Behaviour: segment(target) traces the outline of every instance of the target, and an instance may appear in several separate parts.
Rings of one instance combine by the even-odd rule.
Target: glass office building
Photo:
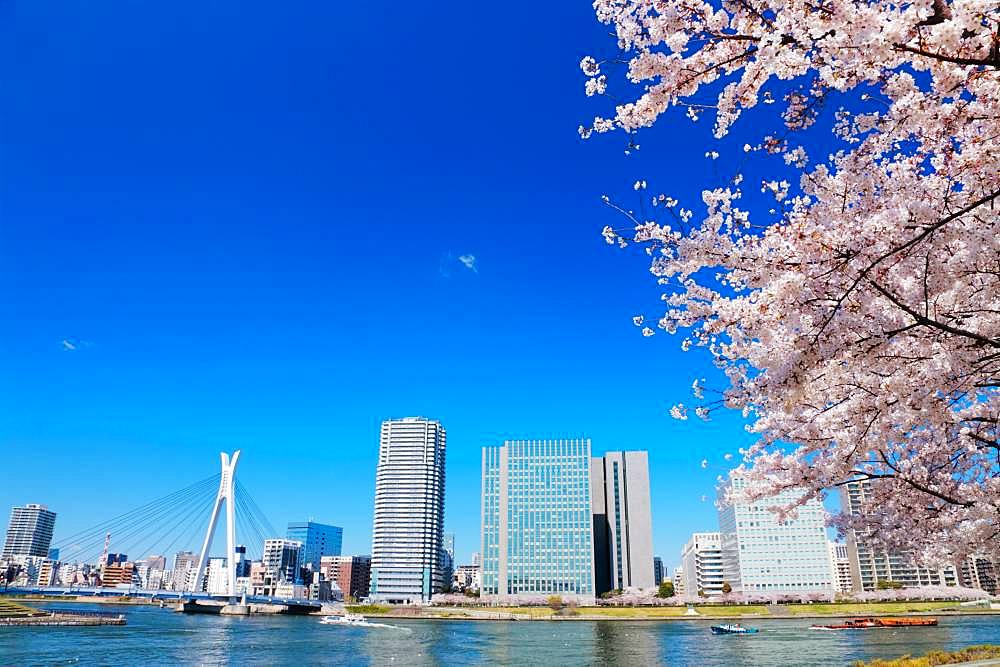
[[[286,539],[302,542],[301,562],[300,567],[311,566],[314,572],[319,572],[321,559],[324,556],[337,556],[341,554],[343,535],[343,529],[340,527],[318,523],[311,521],[287,523]]]
[[[590,464],[591,444],[589,439],[566,440],[525,440],[507,441],[500,447],[483,448],[482,563],[482,594],[505,597],[555,595],[592,598],[595,594],[594,560]]]

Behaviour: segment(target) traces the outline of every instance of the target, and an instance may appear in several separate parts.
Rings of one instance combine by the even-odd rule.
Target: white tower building
[[[719,532],[701,532],[693,534],[683,548],[681,556],[684,576],[684,590],[693,595],[701,593],[708,597],[719,596],[723,594],[722,590],[724,582],[721,536]]]
[[[820,500],[810,500],[796,510],[796,517],[781,521],[769,508],[789,504],[801,497],[801,491],[787,490],[777,496],[753,502],[725,503],[723,488],[720,493],[719,515],[724,577],[734,592],[763,595],[796,594],[812,592],[833,595],[834,585],[825,521],[827,516]],[[736,491],[742,489],[746,481],[735,477],[731,483]]]
[[[381,426],[379,455],[376,478],[370,597],[376,600],[394,602],[426,601],[444,586],[440,555],[443,543],[446,432],[438,421],[419,417],[383,421]]]

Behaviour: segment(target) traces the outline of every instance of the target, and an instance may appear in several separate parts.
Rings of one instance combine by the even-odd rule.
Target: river
[[[84,627],[0,628],[0,664],[16,666],[73,664],[128,665],[315,665],[590,665],[660,665],[785,667],[849,664],[852,660],[925,653],[934,649],[955,649],[978,643],[1000,642],[1000,615],[943,617],[938,627],[835,632],[808,630],[808,619],[767,619],[751,622],[762,630],[754,636],[712,636],[707,620],[636,621],[545,621],[519,622],[384,620],[394,628],[336,627],[321,625],[316,617],[270,616],[232,617],[182,614],[155,607],[41,603],[37,606],[125,612],[128,626]]]

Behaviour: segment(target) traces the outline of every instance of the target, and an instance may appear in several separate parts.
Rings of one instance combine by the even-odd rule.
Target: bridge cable
[[[171,494],[169,502],[150,503],[145,506],[145,511],[140,514],[133,512],[127,514],[127,520],[120,517],[115,523],[103,522],[99,533],[93,535],[82,544],[76,544],[70,547],[70,553],[75,556],[98,549],[98,554],[102,551],[106,533],[111,531],[113,540],[117,535],[117,543],[124,546],[127,539],[131,538],[137,529],[147,529],[152,522],[158,518],[187,505],[191,501],[197,501],[211,491],[211,486],[199,484],[200,488],[190,487],[182,497]]]
[[[95,525],[60,539],[57,545],[63,545],[91,534],[96,531],[105,532],[104,527],[120,521],[127,520],[152,508],[163,503],[168,503],[180,498],[190,492],[198,489],[204,485],[218,484],[221,473],[217,473],[212,476],[208,477],[186,487],[154,500],[123,514],[101,522]]]
[[[197,499],[201,502],[192,502],[189,510],[176,512],[180,518],[172,523],[148,548],[148,555],[155,555],[160,545],[173,536],[173,537],[164,549],[162,555],[166,556],[173,545],[178,539],[181,532],[185,532],[191,517],[201,514],[208,515],[212,507],[210,501],[214,501],[214,492],[211,497],[204,497]]]
[[[193,497],[197,497],[204,492],[203,489],[195,489],[187,492],[184,497],[172,499],[170,503],[161,503],[155,506],[151,505],[143,513],[131,516],[126,520],[121,520],[115,523],[103,522],[101,531],[92,535],[81,544],[75,544],[70,547],[72,553],[80,553],[93,548],[97,545],[103,545],[105,537],[105,531],[121,536],[122,531],[127,531],[137,525],[147,525],[150,520],[163,512],[183,503]]]
[[[159,528],[158,524],[162,521],[167,524],[178,514],[182,514],[192,507],[198,509],[207,505],[213,494],[210,489],[193,496],[182,504],[167,509],[143,524],[135,526],[130,533],[122,537],[118,542],[127,554],[129,548],[141,551],[144,545],[148,545],[149,538],[145,534],[151,532],[154,527]]]
[[[259,507],[246,487],[237,481],[237,484],[252,508],[261,521],[264,528],[266,528],[272,535],[276,536],[280,535],[271,524],[268,520],[265,513]]]

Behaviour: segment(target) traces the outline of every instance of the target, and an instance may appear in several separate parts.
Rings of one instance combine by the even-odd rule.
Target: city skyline
[[[441,114],[420,105],[400,117],[397,104],[384,105],[367,73],[339,66],[356,52],[351,30],[361,7],[284,7],[270,15],[197,6],[192,13],[223,11],[228,40],[208,39],[193,23],[146,20],[148,9],[66,6],[54,16],[31,4],[17,7],[17,30],[5,44],[11,65],[5,88],[3,151],[12,169],[0,184],[0,296],[6,325],[0,335],[0,445],[13,469],[29,470],[0,488],[0,507],[41,500],[59,509],[61,530],[84,529],[103,513],[85,497],[106,471],[98,452],[127,451],[135,468],[153,472],[140,484],[116,488],[116,499],[128,508],[196,480],[220,450],[242,449],[248,458],[242,476],[276,526],[310,512],[319,521],[344,527],[345,551],[367,553],[379,422],[408,413],[430,415],[449,426],[448,489],[456,500],[477,497],[481,445],[524,437],[590,437],[598,451],[647,448],[652,479],[674,479],[668,489],[653,482],[655,550],[674,564],[686,533],[713,519],[713,485],[724,458],[751,442],[737,413],[679,422],[669,416],[670,405],[690,399],[693,379],[717,377],[707,357],[681,351],[677,337],[643,337],[631,317],[656,314],[659,292],[641,259],[607,247],[600,230],[620,221],[599,199],[610,188],[626,190],[652,169],[671,181],[671,194],[697,203],[719,166],[703,154],[712,134],[709,122],[643,135],[643,150],[625,158],[619,141],[581,142],[575,128],[596,112],[578,77],[582,45],[600,43],[606,34],[587,5],[533,7],[566,29],[556,39],[540,24],[493,17],[489,30],[521,35],[535,52],[486,56],[507,78],[544,60],[545,71],[516,79],[537,101],[532,122],[513,124],[523,105],[471,74],[472,63],[456,63],[471,90],[441,89],[440,104],[462,109],[472,100],[492,100],[475,115]],[[461,504],[446,508],[462,562],[469,559],[478,530],[478,510],[463,516]],[[415,25],[435,31],[438,12],[399,6],[392,33],[407,41]],[[73,35],[38,52],[27,39],[36,32]],[[420,97],[427,85],[424,76],[406,75],[401,93]],[[303,50],[275,47],[275,31],[293,31]],[[661,506],[683,504],[676,539]],[[351,484],[329,486],[331,473],[357,470]],[[174,40],[188,46],[178,54],[150,47]],[[656,390],[644,391],[637,384],[639,362]],[[288,85],[291,70],[323,82]],[[42,473],[35,453],[44,451],[57,463]],[[397,58],[379,51],[374,67],[394,67]],[[741,156],[744,137],[735,134],[730,149]],[[472,153],[455,138],[476,136]],[[666,164],[656,158],[658,147],[673,156]]]
[[[692,529],[685,535],[680,527],[674,531],[673,527],[676,517],[670,517],[666,511],[656,512],[656,494],[657,485],[654,479],[650,484],[650,494],[654,499],[651,503],[654,524],[653,535],[654,553],[663,557],[665,571],[670,572],[674,566],[680,563],[680,553],[689,533],[701,530],[696,523],[691,523]],[[472,555],[478,553],[480,532],[478,508],[474,515],[475,526],[470,534],[465,534],[455,527],[464,524],[460,520],[452,522],[457,512],[450,512],[446,511],[445,532],[458,534],[455,566],[472,563]],[[367,490],[362,479],[357,493],[344,505],[353,509],[343,511],[339,516],[333,512],[329,513],[330,517],[320,521],[311,518],[310,522],[318,524],[359,524],[357,520],[351,522],[350,517],[357,515],[358,511],[367,512],[372,517],[371,504],[374,500],[374,484]],[[66,521],[62,513],[53,536],[53,544],[60,543],[65,536],[77,530],[87,528],[108,517],[91,511],[80,511],[80,502],[71,505],[68,513],[72,520]],[[361,532],[343,530],[343,552],[362,555],[371,553],[371,519],[353,528],[360,528]],[[315,510],[322,502],[315,505],[289,508],[288,518],[282,516],[268,517],[277,525],[284,525],[292,517],[311,516],[323,516]],[[594,455],[600,457],[620,450],[594,445]],[[714,525],[716,510],[713,502],[703,503],[711,508],[707,525]],[[470,499],[466,497],[450,501],[462,505],[467,505]],[[148,496],[136,496],[136,505],[152,499]],[[676,551],[660,547],[660,544],[678,544]],[[274,535],[269,537],[280,538],[285,536],[285,530],[276,530]],[[664,532],[656,529],[659,523],[667,524],[667,528]],[[244,462],[240,477],[245,477],[248,466]],[[248,536],[238,537],[237,541],[252,542]],[[193,543],[184,547],[197,550],[199,543]],[[656,463],[655,456],[650,456],[650,469]],[[210,554],[223,553],[224,549],[217,548]],[[477,469],[475,481],[478,486],[480,479]],[[377,437],[372,448],[378,452]],[[219,535],[212,543],[219,546]],[[41,494],[35,493],[28,496],[37,498]],[[449,478],[449,488],[455,480]],[[476,502],[478,503],[478,487],[476,492]],[[467,518],[458,512],[459,518]],[[142,554],[135,557],[143,557],[148,554]],[[446,496],[446,506],[450,496]],[[100,507],[101,503],[96,503],[95,507]],[[376,467],[373,461],[372,470]],[[721,467],[721,463],[713,468]],[[166,493],[171,490],[163,489]],[[0,497],[4,491],[0,490]]]
[[[196,554],[181,550],[173,557],[173,572],[164,570],[168,557],[138,548],[141,558],[111,551],[111,522],[100,559],[59,561],[59,547],[51,548],[56,513],[36,502],[12,508],[2,552],[6,565],[13,565],[16,585],[53,586],[82,581],[101,586],[150,589],[201,590],[217,595],[238,590],[327,600],[348,591],[355,599],[365,596],[370,576],[372,599],[394,603],[426,602],[451,587],[456,536],[443,533],[445,429],[437,420],[408,416],[382,423],[373,544],[374,555],[340,555],[343,529],[310,521],[288,522],[287,538],[263,538],[261,561],[251,560],[243,540],[234,546],[232,533],[226,539],[234,560],[208,554],[205,570],[199,570]],[[609,452],[595,458],[588,439],[508,441],[482,450],[482,571],[476,553],[454,581],[461,590],[474,580],[486,597],[566,595],[586,600],[617,590],[654,589],[661,558],[651,553],[648,453],[644,451]],[[795,516],[780,520],[766,508],[796,499],[799,492],[790,488],[775,497],[749,502],[722,503],[727,487],[720,487],[719,532],[694,533],[685,545],[674,583],[675,591],[711,598],[731,591],[739,595],[818,594],[822,596],[874,590],[886,582],[910,586],[970,586],[994,592],[996,564],[980,553],[930,570],[914,565],[909,554],[873,554],[849,531],[846,543],[827,540],[826,511],[817,500],[807,501]],[[853,514],[861,514],[872,483],[858,480],[843,487],[844,502]],[[220,497],[232,497],[233,468],[223,452]],[[192,493],[188,488],[156,502],[174,510],[177,497]],[[735,473],[727,486],[740,490],[745,480]],[[253,513],[253,499],[240,495],[243,511]]]

